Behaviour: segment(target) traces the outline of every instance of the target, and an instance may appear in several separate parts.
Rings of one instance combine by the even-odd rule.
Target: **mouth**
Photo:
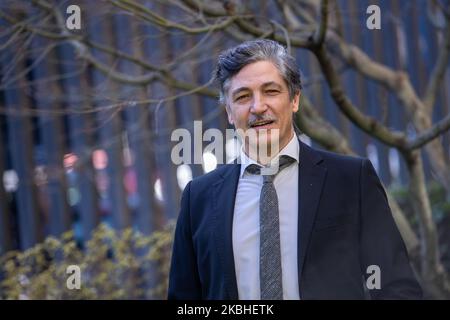
[[[271,124],[272,124],[276,121],[274,120],[260,120],[255,122],[250,125],[250,128],[260,129],[263,128],[269,128]]]

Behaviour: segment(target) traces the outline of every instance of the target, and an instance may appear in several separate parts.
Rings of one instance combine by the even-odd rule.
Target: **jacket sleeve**
[[[168,299],[185,300],[201,299],[201,286],[199,277],[195,252],[192,239],[191,221],[190,214],[190,194],[191,182],[189,182],[183,192],[181,202],[181,207],[176,226],[174,238],[169,278]]]
[[[365,283],[367,286],[367,280],[370,276],[369,282],[373,284],[374,276],[377,272],[373,270],[379,269],[380,283],[379,288],[370,287],[369,292],[372,299],[422,299],[422,290],[410,265],[408,254],[404,243],[394,220],[390,209],[385,191],[370,161],[366,159],[361,162],[360,187],[361,228],[360,231],[360,252],[362,272],[365,277]]]

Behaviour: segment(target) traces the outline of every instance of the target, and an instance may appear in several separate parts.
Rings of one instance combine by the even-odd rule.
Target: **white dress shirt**
[[[259,205],[260,193],[264,178],[260,175],[253,175],[245,171],[246,167],[257,162],[247,156],[241,148],[240,156],[241,169],[235,202],[233,224],[232,238],[235,268],[239,299],[260,300],[259,255],[259,245],[260,241]],[[298,137],[294,134],[291,140],[280,152],[276,158],[282,155],[287,155],[294,158],[296,162],[278,173],[274,180],[274,185],[277,192],[279,206],[280,240],[282,274],[283,296],[284,300],[299,299],[297,247],[298,219],[298,178],[299,146]]]

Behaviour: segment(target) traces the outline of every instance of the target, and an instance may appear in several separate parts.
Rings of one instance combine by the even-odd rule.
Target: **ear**
[[[232,125],[234,125],[234,118],[232,113],[228,105],[225,106],[225,107],[227,114],[228,118],[228,122]]]
[[[294,97],[292,103],[292,109],[294,113],[298,111],[299,107],[299,103],[301,94],[300,90]]]

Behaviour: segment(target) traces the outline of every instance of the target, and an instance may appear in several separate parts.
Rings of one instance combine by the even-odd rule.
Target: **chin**
[[[280,142],[279,137],[278,130],[258,130],[256,137],[249,140],[251,148],[258,151],[259,155],[265,155],[277,153],[280,149]]]
[[[279,129],[278,128],[274,128],[272,129],[258,130],[258,145],[259,143],[268,144],[272,144],[279,143],[280,141]]]

